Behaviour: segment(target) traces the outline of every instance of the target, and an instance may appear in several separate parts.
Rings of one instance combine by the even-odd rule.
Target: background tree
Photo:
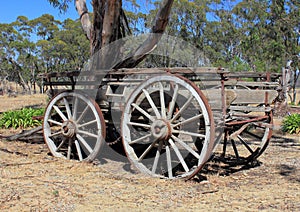
[[[82,32],[80,21],[75,21],[68,19],[62,22],[62,23],[56,20],[50,15],[44,15],[35,19],[31,20],[24,16],[17,17],[17,20],[9,24],[0,24],[1,31],[0,36],[0,72],[1,80],[5,79],[16,82],[22,86],[25,92],[37,92],[36,82],[41,89],[41,83],[38,78],[38,73],[66,71],[83,68],[84,63],[89,59],[89,43]]]
[[[1,63],[4,63],[6,70],[7,76],[5,77],[9,80],[12,80],[19,83],[25,91],[30,91],[30,87],[28,84],[29,81],[25,79],[30,78],[28,72],[30,71],[31,65],[34,59],[32,56],[33,48],[33,43],[29,39],[28,28],[26,28],[26,24],[27,18],[23,17],[19,17],[15,23],[9,24],[1,24],[1,28],[2,30],[0,36],[0,41],[2,48],[2,52]],[[21,21],[23,26],[21,28]]]
[[[92,50],[93,54],[112,41],[131,34],[135,36],[144,33],[157,32],[156,36],[148,37],[124,57],[128,59],[115,64],[109,64],[108,68],[134,67],[140,63],[161,38],[161,33],[165,32],[170,35],[178,37],[202,50],[204,56],[210,59],[210,65],[227,67],[231,71],[247,70],[264,71],[280,71],[289,59],[293,61],[291,70],[299,70],[300,34],[300,2],[292,0],[245,0],[241,1],[233,0],[196,0],[190,1],[186,0],[162,1],[149,0],[141,1],[128,0],[120,1],[93,0],[92,13],[87,12],[85,1],[79,0],[76,3],[80,15],[78,20],[67,19],[61,22],[54,19],[52,15],[46,14],[32,20],[22,16],[18,17],[16,21],[8,24],[0,24],[0,77],[18,82],[26,91],[34,91],[37,80],[37,75],[44,72],[76,70],[81,69],[89,58]],[[186,65],[171,60],[168,56],[174,52],[165,52],[165,57],[151,55],[142,65],[147,67],[160,66],[179,66]],[[48,0],[53,5],[63,10],[70,6],[73,0]],[[112,23],[117,28],[111,28],[112,35],[103,34],[104,23]],[[184,48],[176,52],[176,58],[180,58],[193,53]],[[107,13],[109,7],[119,8],[111,18],[111,12]],[[147,10],[141,4],[146,2],[150,6]],[[113,1],[117,5],[110,5]],[[172,13],[169,11],[172,5]],[[168,39],[163,42],[170,42]],[[114,15],[119,18],[114,19]]]
[[[95,54],[100,49],[110,43],[126,36],[130,32],[126,15],[122,7],[122,0],[92,0],[93,13],[91,21],[86,4],[86,0],[75,0],[75,5],[79,15],[82,25],[84,31],[91,44],[91,55]],[[150,32],[153,33],[135,51],[131,52],[123,62],[115,64],[112,68],[121,68],[125,67],[129,68],[134,67],[140,63],[158,42],[168,23],[168,17],[170,13],[173,2],[173,0],[164,0],[161,5],[161,7],[157,14]],[[70,0],[48,0],[53,6],[58,7],[62,10],[66,9]],[[111,58],[111,54],[115,55],[116,52],[111,53],[107,52],[102,55],[101,68],[106,67],[105,62],[108,61],[107,58]],[[135,1],[131,1],[131,3],[136,3]]]
[[[241,43],[241,52],[245,61],[251,65],[251,67],[256,67],[261,70],[278,71],[283,67],[290,58],[297,62],[294,65],[300,64],[297,58],[300,52],[299,45],[300,13],[300,2],[291,0],[272,0],[268,1],[254,0],[246,1],[244,0],[234,6],[232,13],[242,32]]]

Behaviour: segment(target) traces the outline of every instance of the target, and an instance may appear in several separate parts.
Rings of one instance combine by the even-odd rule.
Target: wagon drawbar
[[[131,163],[141,172],[156,177],[171,179],[179,178],[190,179],[198,173],[213,154],[219,154],[221,158],[228,161],[241,164],[246,164],[258,158],[266,148],[271,138],[273,120],[271,104],[278,94],[276,90],[278,74],[246,72],[238,73],[232,73],[220,68],[205,67],[201,68],[177,68],[127,69],[93,72],[77,72],[51,73],[42,75],[44,85],[50,87],[49,91],[52,97],[48,105],[44,116],[43,129],[44,139],[50,151],[54,156],[83,161],[93,161],[101,151],[101,147],[106,143],[112,145],[122,142],[125,154]]]

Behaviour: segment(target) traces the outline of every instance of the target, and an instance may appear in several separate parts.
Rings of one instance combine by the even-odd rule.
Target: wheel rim
[[[264,152],[268,145],[272,135],[273,121],[272,111],[266,113],[264,112],[256,112],[252,114],[241,114],[234,117],[234,121],[226,124],[227,131],[225,133],[225,140],[223,144],[223,151],[222,155],[227,162],[231,162],[239,164],[246,164],[255,160]],[[234,125],[233,122],[240,122],[241,124]]]
[[[97,157],[105,138],[105,125],[102,113],[98,105],[93,100],[78,92],[68,91],[67,92],[63,92],[55,96],[49,103],[44,114],[43,131],[45,141],[51,153],[56,157],[62,157],[68,159],[73,159],[81,161],[91,161]]]
[[[162,76],[156,76],[148,79],[135,89],[127,101],[124,109],[121,127],[124,149],[130,161],[143,173],[153,176],[163,178],[185,178],[189,179],[199,172],[211,154],[214,137],[214,125],[211,111],[205,97],[195,84],[180,76],[170,75],[164,75]]]

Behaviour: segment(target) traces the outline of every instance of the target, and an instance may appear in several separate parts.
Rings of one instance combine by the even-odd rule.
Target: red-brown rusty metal
[[[261,116],[259,117],[246,120],[238,121],[234,121],[226,123],[226,126],[230,126],[244,124],[254,122],[260,121],[266,119],[270,117],[271,116],[266,115],[265,116]]]
[[[222,116],[223,120],[225,120],[226,114],[226,101],[225,86],[225,82],[226,78],[223,73],[220,73],[221,79],[221,93],[222,109]]]

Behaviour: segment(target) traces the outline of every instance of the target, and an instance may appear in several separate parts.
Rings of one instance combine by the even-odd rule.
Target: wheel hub
[[[156,138],[156,139],[163,140],[168,140],[171,136],[172,132],[170,124],[168,121],[162,119],[158,119],[153,122],[151,126],[151,132],[152,136]]]
[[[74,137],[76,131],[76,127],[75,123],[71,122],[73,121],[68,120],[64,122],[63,123],[61,129],[62,127],[62,134],[66,137],[70,138]]]

